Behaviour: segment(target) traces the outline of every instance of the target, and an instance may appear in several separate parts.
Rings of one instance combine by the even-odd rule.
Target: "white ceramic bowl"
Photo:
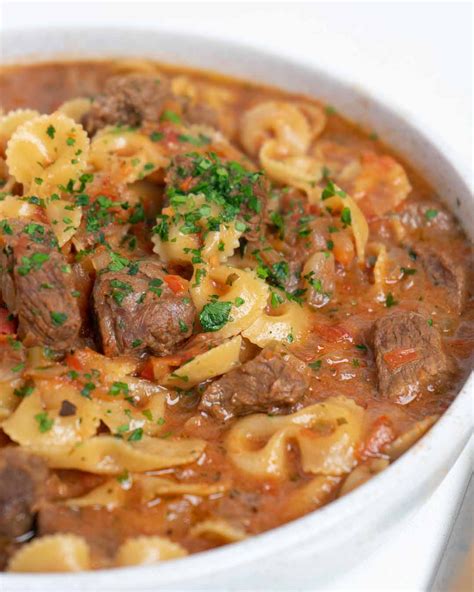
[[[313,582],[316,589],[327,576],[346,568],[378,543],[390,527],[421,505],[440,483],[466,444],[472,431],[472,395],[474,391],[474,377],[472,373],[455,401],[436,425],[407,453],[387,470],[350,494],[308,515],[283,526],[245,541],[182,559],[152,566],[71,574],[0,575],[0,590],[24,592],[51,590],[63,591],[180,590],[222,590],[225,580],[232,586],[232,575],[245,568],[251,571],[263,557],[277,560],[283,554],[288,559],[311,555],[319,567],[314,570],[321,579]],[[470,191],[469,171],[460,170],[456,160],[429,130],[420,131],[415,120],[407,120],[392,110],[386,101],[382,104],[376,97],[354,88],[313,67],[226,42],[156,30],[78,29],[69,30],[8,31],[2,34],[2,61],[15,63],[66,57],[148,57],[161,61],[208,69],[312,95],[336,107],[342,114],[373,129],[435,186],[445,202],[458,216],[470,238],[474,240],[474,200]]]

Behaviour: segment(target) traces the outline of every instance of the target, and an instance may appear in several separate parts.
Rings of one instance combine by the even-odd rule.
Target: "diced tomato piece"
[[[383,356],[384,360],[391,371],[397,370],[400,366],[416,360],[419,358],[419,354],[416,348],[397,348],[393,350],[384,354]]]
[[[8,310],[4,308],[0,308],[0,334],[14,334],[16,331],[16,324],[14,319],[10,318],[10,314]]]
[[[371,427],[367,437],[362,445],[358,455],[361,459],[365,460],[368,458],[378,457],[382,453],[385,446],[394,440],[396,436],[392,422],[387,416],[380,416],[375,421]]]
[[[83,370],[83,366],[81,362],[75,354],[68,354],[66,357],[66,364],[71,368],[77,371],[81,371]]]
[[[187,288],[187,283],[184,279],[177,275],[168,275],[164,277],[166,283],[175,294],[179,294],[185,292]]]
[[[150,380],[154,380],[154,370],[152,362],[150,358],[144,365],[141,370],[140,372],[140,376],[145,379]]]

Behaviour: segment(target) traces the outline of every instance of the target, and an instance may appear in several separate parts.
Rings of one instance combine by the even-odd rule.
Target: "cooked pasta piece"
[[[380,156],[369,152],[363,154],[361,160],[361,168],[354,180],[349,183],[349,189],[354,199],[359,203],[362,210],[367,215],[380,216],[398,207],[407,197],[412,189],[403,167],[391,157],[386,155]]]
[[[294,519],[317,509],[327,503],[334,498],[337,490],[342,480],[341,476],[326,476],[318,475],[305,484],[293,491],[289,497],[285,511],[285,519],[290,520]]]
[[[372,478],[375,475],[386,469],[390,462],[386,459],[379,458],[369,459],[369,460],[355,468],[348,476],[345,480],[339,492],[339,496],[345,495],[349,493]]]
[[[329,188],[325,189],[322,194],[322,206],[330,209],[331,212],[340,212],[341,220],[344,224],[352,229],[358,258],[360,263],[364,261],[365,250],[369,234],[369,229],[366,218],[357,204],[351,197],[334,184],[330,184]]]
[[[170,387],[175,386],[186,389],[194,386],[211,378],[224,374],[229,371],[240,363],[239,359],[242,341],[241,336],[236,336],[204,353],[197,356],[179,368],[175,370],[163,380],[163,384]]]
[[[239,469],[256,477],[265,478],[285,479],[289,474],[288,447],[289,442],[297,442],[300,451],[302,468],[305,472],[317,475],[325,475],[338,476],[351,471],[357,463],[355,451],[361,437],[363,409],[351,400],[343,397],[327,398],[323,403],[317,403],[285,417],[271,417],[261,414],[253,415],[238,421],[231,429],[226,441],[226,448],[232,461]]]
[[[208,218],[217,217],[222,214],[222,207],[214,203],[208,203],[203,195],[194,195],[190,194],[182,205],[172,212],[168,208],[169,216],[178,215],[176,221],[169,223],[166,239],[156,233],[152,239],[155,245],[154,250],[165,263],[192,263],[196,258],[196,253],[199,252],[199,259],[206,262],[221,263],[227,260],[239,246],[239,240],[242,235],[243,231],[238,229],[235,221],[220,224],[219,229],[210,231],[206,227]],[[186,223],[185,219],[187,215],[193,215],[197,210],[204,213],[201,218],[193,223],[195,229],[191,233]]]
[[[206,445],[205,440],[195,439],[161,439],[144,436],[139,440],[126,441],[112,436],[104,435],[88,438],[78,445],[67,451],[55,449],[41,450],[40,454],[48,461],[49,467],[60,468],[77,469],[94,473],[117,475],[126,470],[137,472],[143,472],[186,464],[197,460],[202,453]]]
[[[6,195],[0,202],[0,219],[13,218],[33,218],[38,214],[39,210],[38,206],[18,196],[10,195]]]
[[[147,503],[159,497],[175,496],[180,495],[191,495],[205,497],[225,492],[230,488],[230,483],[226,481],[222,481],[214,483],[188,482],[177,482],[164,477],[157,477],[149,475],[138,475],[136,481],[141,490],[141,497],[142,503]]]
[[[73,204],[69,201],[61,199],[46,199],[46,203],[45,212],[58,241],[59,246],[61,247],[74,236],[80,225],[82,217],[82,208]]]
[[[80,395],[78,390],[66,384],[46,380],[36,382],[33,392],[22,400],[20,404],[12,414],[2,424],[3,431],[15,442],[26,448],[41,454],[48,454],[50,450],[55,450],[62,454],[66,454],[74,446],[95,435],[99,425],[99,417],[95,404]],[[73,414],[66,416],[60,414],[64,400],[75,410]]]
[[[33,194],[42,195],[53,193],[62,185],[67,185],[71,180],[75,181],[84,171],[88,157],[89,147],[89,141],[86,133],[83,128],[72,119],[61,114],[56,113],[51,115],[44,115],[31,119],[17,128],[8,142],[6,153],[8,166],[11,174]]]
[[[129,539],[120,546],[115,559],[116,565],[121,567],[137,565],[147,565],[162,561],[181,558],[188,554],[185,548],[178,544],[172,542],[167,538],[155,536],[151,537],[143,536]]]
[[[74,572],[91,569],[90,549],[84,538],[71,534],[58,534],[46,536],[36,539],[19,549],[11,558],[6,569],[11,572]]]
[[[9,140],[18,127],[30,120],[39,117],[40,113],[38,111],[30,109],[18,109],[9,112],[4,115],[0,116],[0,152],[4,152],[7,144]]]
[[[249,340],[254,344],[262,348],[274,342],[291,343],[301,340],[304,336],[311,328],[312,321],[311,317],[312,313],[306,308],[292,302],[287,302],[276,309],[272,310],[272,314],[263,313],[247,328],[242,332],[242,336]]]
[[[407,450],[417,442],[433,425],[439,418],[439,415],[432,415],[417,422],[409,429],[392,442],[385,447],[384,451],[392,461],[398,458]]]
[[[234,526],[227,521],[222,519],[208,519],[197,524],[190,529],[190,535],[197,537],[201,537],[213,540],[216,540],[221,543],[229,543],[241,541],[248,537],[242,528]]]
[[[86,507],[90,506],[107,508],[109,510],[121,507],[125,504],[127,496],[127,492],[124,486],[115,479],[110,479],[79,498],[73,498],[67,499],[64,503],[68,506],[75,508]]]
[[[387,252],[384,244],[378,243],[380,244],[372,244],[368,245],[368,252],[376,258],[374,267],[373,268],[374,283],[375,295],[384,298],[385,292],[385,283],[387,275]]]
[[[275,138],[278,144],[288,150],[288,154],[301,155],[307,151],[311,141],[311,128],[306,118],[298,107],[288,102],[278,101],[270,101],[260,103],[245,112],[241,120],[240,137],[243,145],[248,154],[256,157],[262,146],[267,140]]]
[[[311,129],[312,140],[315,140],[323,132],[327,122],[327,118],[323,108],[319,105],[313,104],[303,101],[299,101],[294,104],[304,115],[308,121]]]
[[[198,482],[178,482],[169,478],[142,474],[133,474],[126,480],[119,481],[115,478],[108,479],[102,484],[80,497],[67,499],[64,503],[71,507],[82,507],[93,506],[106,508],[110,510],[126,506],[130,494],[135,501],[145,504],[162,497],[175,497],[181,495],[190,495],[202,497],[206,497],[227,491],[230,486],[230,482],[220,482],[211,484]]]
[[[163,425],[162,420],[165,414],[165,393],[157,391],[147,398],[147,404],[143,407],[137,408],[128,401],[133,401],[133,391],[130,387],[128,382],[122,381],[112,383],[111,388],[112,392],[124,395],[130,399],[127,401],[118,399],[114,400],[110,396],[107,400],[101,399],[95,399],[98,414],[101,420],[109,429],[114,434],[126,437],[137,437],[141,434],[145,434],[151,436],[156,436],[165,431]]]
[[[96,170],[105,171],[111,175],[116,182],[129,183],[145,178],[158,169],[165,168],[169,163],[169,158],[162,153],[157,143],[155,143],[146,135],[126,126],[120,126],[116,128],[107,127],[99,131],[95,136],[91,144],[90,155],[90,163]]]
[[[311,194],[315,186],[323,177],[323,164],[312,157],[304,155],[288,155],[286,147],[282,146],[275,140],[269,140],[264,143],[259,153],[260,162],[265,173],[273,180],[285,185],[293,186]]]
[[[20,392],[16,389],[21,389],[22,385],[22,381],[17,379],[9,382],[0,382],[0,422],[1,422],[9,417],[19,404],[20,398],[15,393],[15,391]]]
[[[207,331],[212,331],[216,338],[227,338],[238,334],[246,329],[262,314],[267,302],[269,294],[269,289],[267,284],[258,278],[254,272],[242,270],[228,266],[221,266],[213,268],[196,267],[190,290],[193,301],[197,309],[201,311],[201,325],[204,318],[210,320],[203,328]],[[225,308],[227,312],[222,328],[217,327],[212,324],[212,309],[218,307],[221,311]],[[199,269],[204,269],[205,274],[199,276]],[[219,293],[221,294],[216,298],[214,297]]]
[[[58,107],[57,112],[61,113],[80,124],[82,120],[82,118],[90,109],[92,102],[91,98],[82,97],[78,97],[64,102]]]

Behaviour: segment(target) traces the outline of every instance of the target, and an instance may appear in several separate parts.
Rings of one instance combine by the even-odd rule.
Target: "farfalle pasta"
[[[287,456],[289,441],[295,441],[300,451],[302,467],[305,473],[337,476],[349,472],[356,464],[355,450],[361,438],[363,415],[363,409],[350,400],[341,398],[329,398],[324,402],[310,406],[294,414],[283,417],[269,417],[265,415],[256,415],[239,421],[231,430],[227,439],[226,448],[234,464],[241,470],[254,476],[282,479],[288,476],[289,464]],[[256,450],[256,444],[264,442],[263,446]]]
[[[129,183],[145,178],[158,169],[166,167],[169,163],[169,159],[161,152],[148,136],[141,134],[132,128],[120,127],[114,128],[105,128],[96,135],[91,143],[90,156],[90,163],[97,170],[103,170],[108,172],[112,178]]]
[[[428,186],[380,141],[342,118],[331,106],[301,95],[135,58],[97,62],[60,62],[0,68],[0,281],[0,568],[13,573],[70,572],[147,565],[185,559],[189,554],[239,542],[346,497],[373,478],[373,491],[387,469],[431,428],[456,395],[473,362],[471,246],[455,218],[436,197],[436,185]]]
[[[31,118],[15,129],[7,144],[6,155],[8,168],[17,181],[25,186],[28,191],[40,194],[58,191],[59,186],[65,185],[71,180],[76,180],[84,170],[88,155],[89,147],[89,140],[83,128],[72,119],[61,114],[46,115]]]

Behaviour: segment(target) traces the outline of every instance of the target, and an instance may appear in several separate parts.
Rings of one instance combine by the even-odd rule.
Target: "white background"
[[[73,25],[161,27],[234,40],[296,58],[301,56],[367,90],[374,88],[402,111],[428,126],[456,153],[465,170],[472,166],[472,4],[451,2],[346,3],[252,2],[102,2],[71,2],[64,0],[60,3],[42,2],[0,1],[0,20],[2,28]],[[466,453],[463,460],[417,516],[403,523],[383,548],[350,573],[339,575],[326,590],[425,590],[436,566],[457,505],[457,499],[472,465],[472,459]],[[315,590],[318,586],[311,578],[311,565],[299,566],[298,575],[282,560],[281,567],[262,565],[259,573],[243,574],[228,590],[269,589],[273,580],[280,590]]]

